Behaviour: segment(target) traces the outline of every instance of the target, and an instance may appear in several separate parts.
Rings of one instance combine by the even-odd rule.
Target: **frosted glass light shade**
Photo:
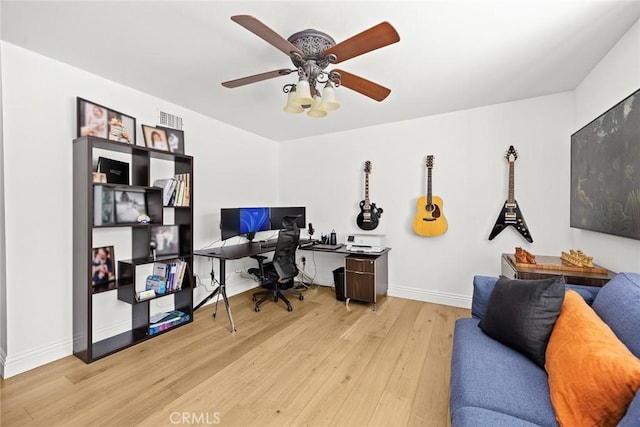
[[[300,106],[310,105],[313,103],[313,99],[311,95],[309,81],[305,79],[300,79],[296,86],[296,95],[293,102]]]
[[[324,117],[327,115],[327,111],[324,110],[320,108],[320,107],[322,103],[322,99],[321,97],[316,95],[314,98],[313,105],[312,103],[311,107],[307,113],[310,117],[314,117],[318,118],[320,117]]]
[[[323,89],[322,98],[322,102],[320,108],[326,111],[330,111],[338,109],[340,105],[337,101],[335,95],[335,91],[331,84],[327,83]]]
[[[298,92],[294,89],[292,89],[288,92],[287,97],[287,102],[284,108],[283,109],[285,112],[294,114],[296,113],[300,113],[304,111],[303,107],[295,103],[296,92]]]

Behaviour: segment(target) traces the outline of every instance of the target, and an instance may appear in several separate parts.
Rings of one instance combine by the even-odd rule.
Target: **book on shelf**
[[[147,278],[147,289],[151,289],[155,290],[157,294],[163,294],[169,292],[181,290],[184,277],[187,267],[187,262],[183,260],[177,260],[170,262],[156,262],[153,266],[153,274]],[[158,281],[163,281],[165,285],[163,292],[159,292],[153,285]],[[160,289],[160,284],[156,286]]]
[[[159,179],[154,181],[154,186],[159,187],[163,189],[163,205],[167,207],[178,207],[189,206],[190,202],[190,173],[184,173],[182,174],[177,174],[173,177],[164,179]]]
[[[160,313],[150,316],[149,334],[152,335],[170,328],[190,320],[190,315],[182,312],[178,310],[171,310],[173,311]]]

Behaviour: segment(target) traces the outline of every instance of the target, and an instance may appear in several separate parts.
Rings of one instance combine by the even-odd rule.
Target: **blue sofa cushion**
[[[480,328],[489,336],[519,351],[533,360],[539,367],[544,368],[546,347],[554,325],[561,309],[565,294],[565,284],[562,276],[558,276],[547,279],[537,280],[527,280],[509,279],[505,277],[498,279],[489,300],[484,318],[479,323]]]
[[[516,417],[499,412],[482,408],[472,407],[464,407],[457,410],[451,414],[451,421],[452,427],[461,426],[479,426],[502,427],[539,427],[539,425]]]
[[[455,325],[451,372],[450,409],[452,416],[463,407],[476,407],[499,412],[542,426],[557,426],[553,409],[551,404],[546,372],[525,356],[518,352],[485,335],[478,327],[478,318],[464,318],[457,320]],[[477,422],[465,425],[485,425]]]
[[[601,289],[593,303],[593,308],[600,318],[613,330],[616,335],[629,349],[636,357],[640,357],[640,274],[634,273],[619,273]]]
[[[473,281],[473,294],[471,312],[472,316],[481,319],[483,319],[486,312],[486,307],[498,277],[475,275]],[[582,285],[566,284],[564,288],[574,290],[580,294],[585,300],[591,306],[600,288],[598,287],[586,286]]]

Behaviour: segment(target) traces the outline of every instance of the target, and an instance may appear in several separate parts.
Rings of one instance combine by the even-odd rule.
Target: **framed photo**
[[[184,143],[184,131],[171,128],[157,126],[156,128],[164,130],[166,134],[168,146],[170,152],[174,153],[185,154]]]
[[[138,218],[142,215],[146,215],[147,210],[146,201],[146,194],[144,191],[122,190],[115,190],[115,223],[138,223]]]
[[[92,286],[107,285],[115,280],[115,265],[114,246],[105,246],[92,249]]]
[[[94,136],[125,143],[135,144],[136,119],[135,118],[83,98],[77,97],[77,136]]]
[[[114,189],[106,186],[96,185],[94,188],[94,226],[115,224],[115,218],[114,211],[115,207],[114,200]]]
[[[146,125],[142,125],[142,128],[146,147],[151,148],[157,149],[165,151],[169,151],[169,147],[167,139],[167,135],[164,129],[150,126]]]
[[[570,226],[632,239],[640,240],[640,182],[637,177],[640,170],[640,91],[637,90],[571,136],[571,173]]]
[[[156,254],[160,256],[167,255],[179,255],[179,225],[169,225],[167,226],[155,226],[151,228],[151,237],[156,243]]]

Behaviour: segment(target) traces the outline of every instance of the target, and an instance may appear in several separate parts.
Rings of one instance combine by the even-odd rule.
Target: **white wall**
[[[575,101],[574,105],[575,117],[572,133],[578,130],[596,118],[623,99],[640,88],[640,21],[637,21],[630,29],[589,74],[585,78],[575,90]],[[584,230],[572,229],[572,236],[573,246],[581,248],[594,256],[596,262],[615,271],[640,271],[640,241]]]
[[[7,351],[7,325],[6,316],[7,312],[6,305],[6,265],[5,232],[5,215],[4,180],[4,148],[3,113],[2,53],[2,46],[0,43],[0,376],[4,376],[4,368]]]
[[[252,202],[269,205],[277,202],[277,144],[172,104],[4,42],[1,46],[4,154],[6,234],[6,280],[7,356],[4,375],[7,377],[72,353],[72,140],[75,135],[76,95],[137,117],[138,124],[156,124],[159,109],[184,117],[186,152],[194,156],[194,229],[196,249],[219,238],[219,207]],[[103,335],[129,326],[129,307],[116,299],[114,291],[99,296]],[[253,285],[231,273],[228,290],[232,294]],[[209,263],[201,259],[195,266],[196,273],[208,279]],[[206,295],[206,289],[202,287],[196,289],[196,303]],[[108,231],[99,238],[109,240]],[[138,144],[143,140],[138,128]],[[242,267],[230,266],[229,272]],[[127,257],[123,252],[116,257]]]
[[[328,232],[334,227],[340,239],[349,233],[360,232],[355,224],[359,201],[364,198],[363,167],[366,160],[372,161],[373,169],[370,179],[370,196],[384,211],[380,225],[375,231],[387,235],[387,244],[393,248],[389,254],[389,294],[422,300],[469,307],[473,274],[499,275],[500,271],[500,255],[521,246],[536,254],[556,254],[568,248],[569,236],[568,200],[570,131],[572,120],[572,93],[553,95],[313,138],[281,143],[280,196],[283,203],[306,200],[307,218],[318,230]],[[434,238],[419,237],[412,230],[416,199],[425,192],[425,158],[428,153],[435,156],[433,172],[433,193],[443,198],[443,211],[449,223],[448,233]],[[508,166],[503,153],[513,144],[520,154],[515,165],[515,196],[521,207],[535,242],[530,245],[510,227],[492,241],[487,239],[508,193]],[[341,265],[342,257],[331,255],[315,255],[319,281],[331,284],[331,269]]]

